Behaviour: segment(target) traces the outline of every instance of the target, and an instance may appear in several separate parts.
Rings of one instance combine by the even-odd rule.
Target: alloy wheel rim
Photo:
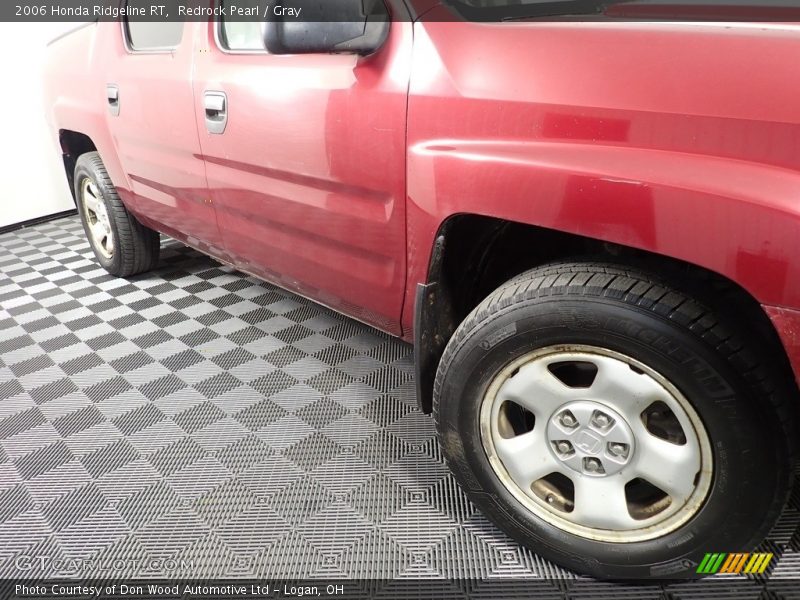
[[[627,543],[657,538],[678,529],[698,512],[710,490],[713,471],[711,444],[703,423],[684,395],[662,375],[631,357],[607,349],[584,345],[559,345],[535,350],[508,364],[491,382],[480,407],[480,427],[482,444],[495,474],[510,493],[535,515],[569,533],[599,541]]]
[[[113,234],[106,206],[96,184],[89,178],[85,178],[81,185],[81,199],[89,230],[89,237],[94,247],[106,258],[111,258],[113,254]]]

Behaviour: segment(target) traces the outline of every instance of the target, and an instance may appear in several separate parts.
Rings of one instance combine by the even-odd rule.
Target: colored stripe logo
[[[695,571],[699,574],[706,574],[729,573],[738,574],[742,573],[751,574],[763,574],[766,570],[773,557],[773,553],[706,553],[703,559]]]

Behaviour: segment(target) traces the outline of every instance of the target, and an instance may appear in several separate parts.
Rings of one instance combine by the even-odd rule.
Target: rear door
[[[119,156],[131,190],[120,190],[125,200],[133,209],[166,233],[189,244],[208,249],[215,255],[222,244],[213,206],[209,200],[195,117],[192,85],[193,23],[125,21],[120,26],[110,23],[106,25],[120,27],[120,38],[115,57],[106,77],[106,96],[108,122],[116,143]],[[150,5],[143,0],[129,0],[128,5]]]
[[[405,271],[405,139],[406,105],[411,53],[411,23],[393,22],[387,41],[377,53],[368,57],[340,54],[270,55],[265,51],[258,23],[208,23],[207,50],[196,54],[195,84],[196,112],[212,202],[216,208],[226,249],[238,267],[393,333],[400,333]]]

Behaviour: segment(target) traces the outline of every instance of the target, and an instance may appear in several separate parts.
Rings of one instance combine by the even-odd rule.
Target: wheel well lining
[[[81,155],[89,152],[96,151],[96,146],[89,136],[79,132],[65,129],[59,130],[59,141],[62,153],[62,158],[66,176],[69,183],[70,192],[75,202],[74,178],[74,171],[77,160]]]

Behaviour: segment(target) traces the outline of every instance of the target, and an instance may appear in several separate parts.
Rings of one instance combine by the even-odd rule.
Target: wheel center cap
[[[596,477],[608,476],[618,472],[629,463],[635,450],[635,442],[632,430],[626,420],[615,410],[600,402],[584,400],[563,404],[551,417],[547,425],[547,438],[550,448],[557,460],[579,473]]]
[[[600,449],[601,449],[602,443],[599,437],[586,430],[581,430],[575,438],[575,446],[587,454],[597,454]]]

